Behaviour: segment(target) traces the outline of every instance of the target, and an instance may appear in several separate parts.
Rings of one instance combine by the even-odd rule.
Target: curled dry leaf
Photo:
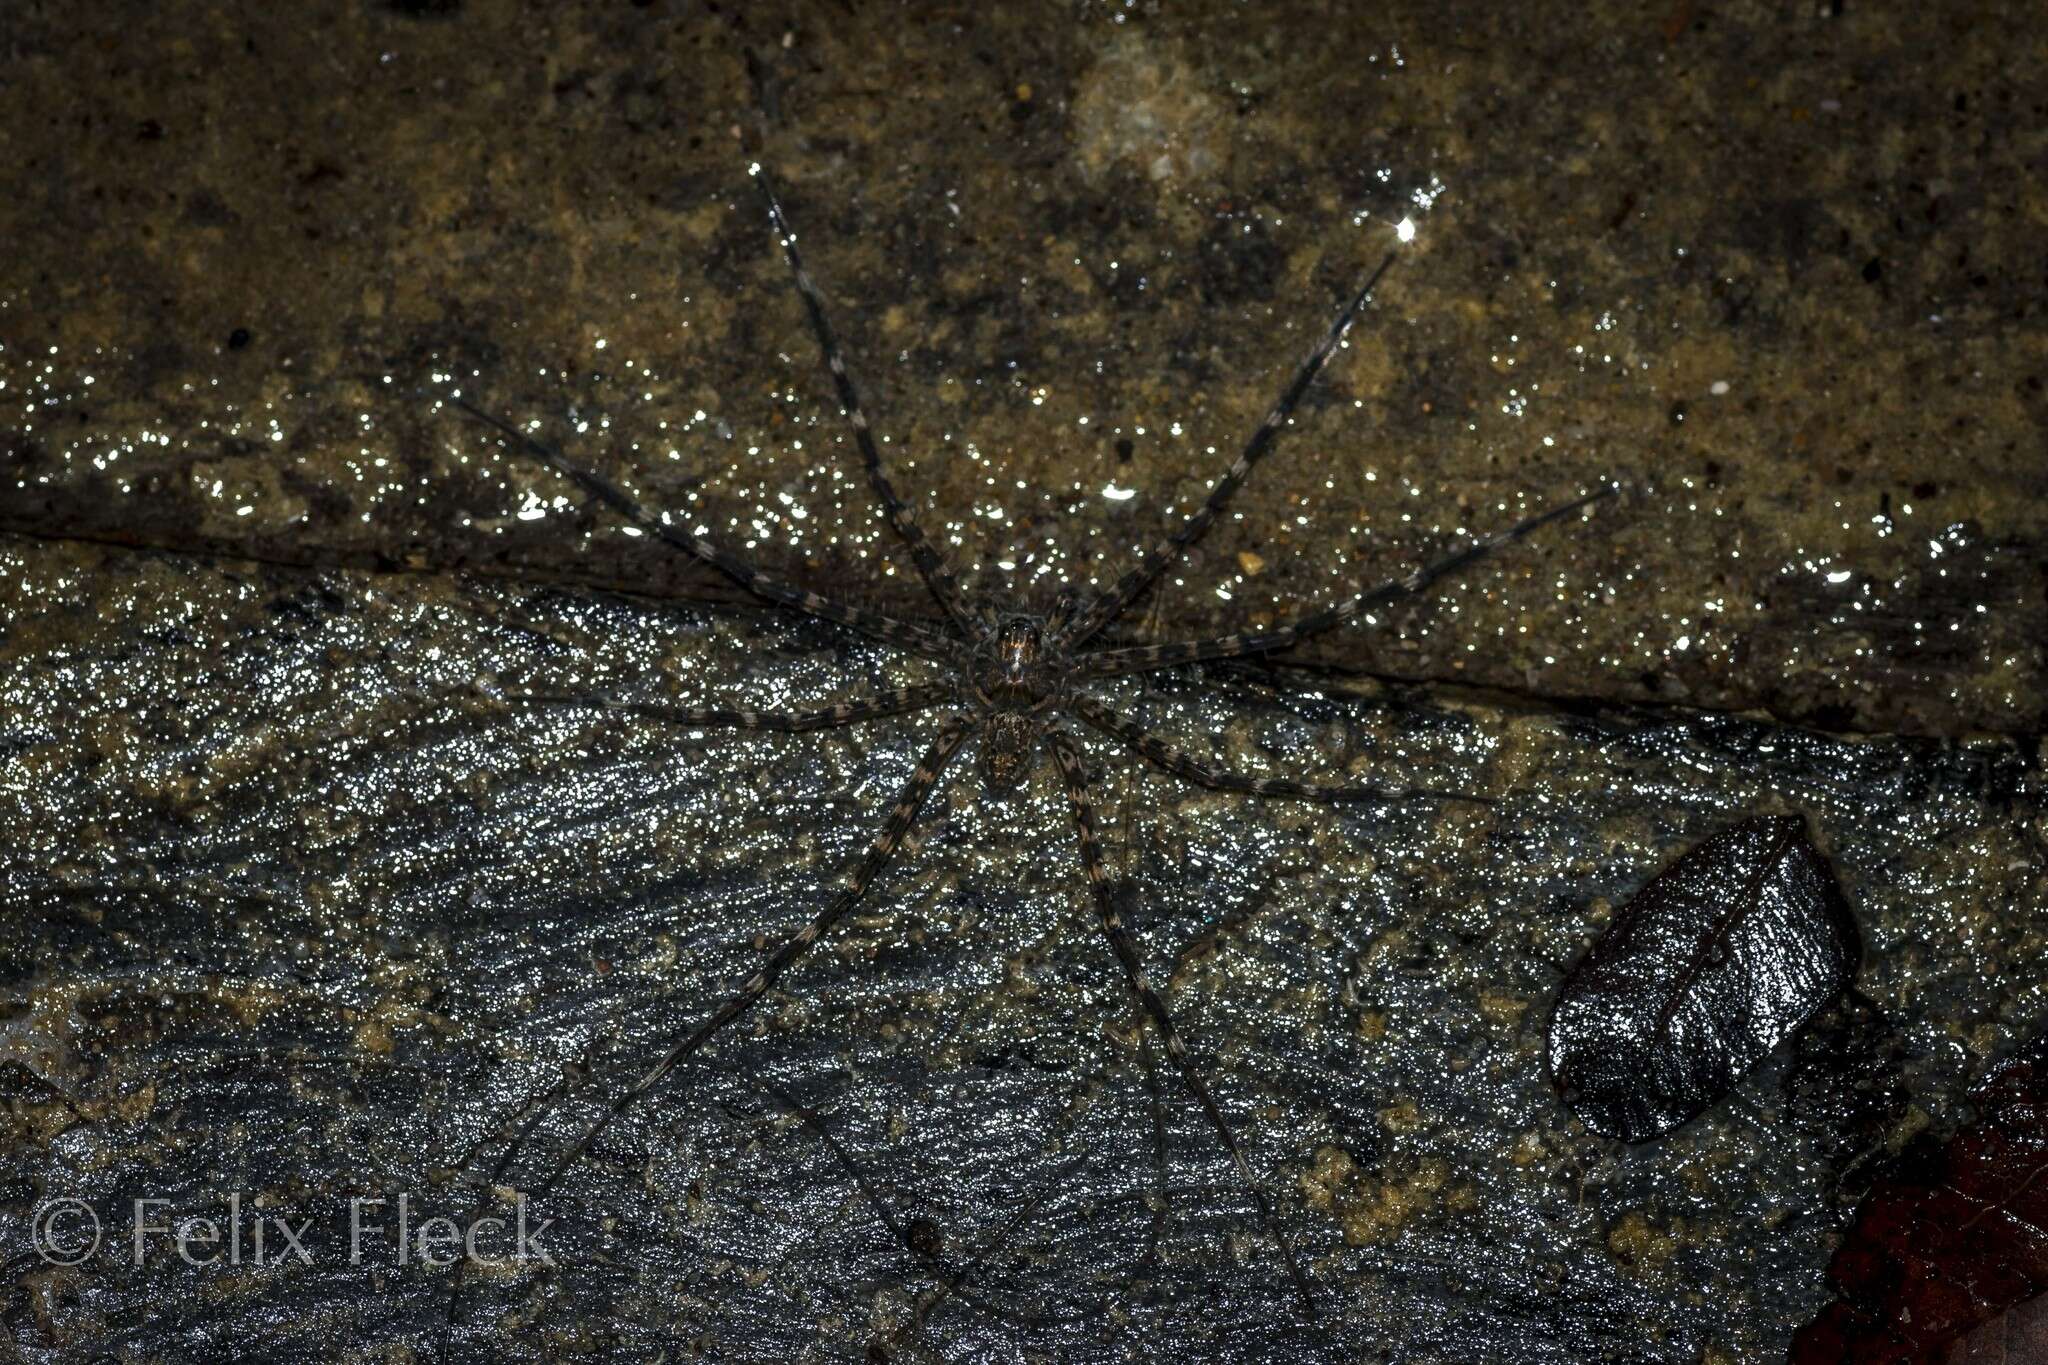
[[[1949,1344],[1978,1325],[2048,1290],[2048,1083],[2048,1040],[2041,1040],[1991,1075],[1975,1095],[1979,1118],[1942,1147],[1913,1149],[1872,1189],[1828,1271],[1841,1297],[1798,1333],[1791,1354],[1792,1365],[1854,1361],[1871,1365],[1933,1365],[1951,1358]],[[2036,1331],[2023,1319],[2008,1324],[2013,1335]]]
[[[1757,817],[1702,842],[1650,881],[1624,908],[1567,978],[1553,1007],[1548,1036],[1548,1066],[1567,1104],[1593,1131],[1635,1142],[1658,1136],[1701,1112],[1850,983],[1861,948],[1852,916],[1826,862],[1808,839],[1798,816]]]

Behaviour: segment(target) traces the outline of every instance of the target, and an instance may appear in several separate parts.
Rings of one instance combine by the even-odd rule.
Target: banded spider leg
[[[1070,806],[1101,932],[1123,971],[1126,987],[1162,1040],[1184,1087],[1233,1159],[1307,1313],[1316,1312],[1310,1284],[1237,1137],[1183,1043],[1166,1004],[1148,982],[1140,950],[1122,921],[1094,831],[1093,809],[1076,739],[1056,722],[1063,712],[1118,742],[1164,773],[1208,787],[1269,798],[1390,805],[1410,801],[1481,800],[1423,788],[1388,790],[1361,782],[1303,782],[1238,774],[1184,753],[1081,689],[1092,683],[1219,659],[1264,655],[1357,619],[1376,624],[1376,609],[1419,594],[1436,581],[1615,492],[1609,485],[1523,520],[1339,603],[1270,629],[1161,645],[1088,648],[1209,531],[1296,412],[1392,263],[1385,259],[1343,305],[1204,503],[1108,589],[1088,600],[1067,594],[1045,614],[971,602],[889,478],[821,292],[803,261],[780,196],[758,164],[751,169],[872,492],[942,614],[937,624],[905,621],[837,600],[766,574],[668,517],[652,514],[625,488],[458,395],[452,404],[667,546],[712,565],[768,603],[840,625],[951,668],[951,682],[900,688],[801,714],[600,700],[600,713],[681,726],[806,732],[934,711],[941,713],[938,731],[842,890],[774,950],[699,1026],[667,1048],[653,1066],[611,1100],[527,1193],[542,1198],[620,1117],[754,1005],[866,896],[970,737],[976,738],[983,785],[1000,797],[1028,779],[1041,748],[1049,750]],[[511,1136],[492,1178],[509,1171],[533,1125]],[[525,700],[572,704],[576,698],[536,691]]]

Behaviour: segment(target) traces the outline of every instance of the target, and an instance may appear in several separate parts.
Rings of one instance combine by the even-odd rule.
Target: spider
[[[1108,588],[1092,596],[1068,588],[1042,615],[968,595],[890,480],[822,292],[807,269],[774,181],[758,162],[749,165],[874,495],[941,613],[937,626],[897,619],[773,577],[642,504],[622,486],[572,460],[546,441],[454,393],[446,400],[653,537],[710,564],[768,603],[837,624],[946,667],[949,681],[902,687],[805,713],[613,703],[620,713],[675,726],[806,732],[936,712],[939,725],[887,817],[835,896],[740,983],[723,1004],[610,1103],[528,1193],[543,1197],[619,1117],[754,1005],[864,898],[970,740],[975,741],[982,785],[996,798],[1017,792],[1047,754],[1067,797],[1079,854],[1102,933],[1181,1082],[1227,1150],[1308,1316],[1316,1315],[1312,1287],[1237,1139],[1148,975],[1099,845],[1090,784],[1069,719],[1110,737],[1159,769],[1203,787],[1267,798],[1383,804],[1478,798],[1417,788],[1389,792],[1367,784],[1260,778],[1233,772],[1180,751],[1090,694],[1090,684],[1210,661],[1270,654],[1369,614],[1617,491],[1608,483],[1342,601],[1277,627],[1176,643],[1106,647],[1096,642],[1208,531],[1282,431],[1396,258],[1389,253],[1343,305],[1202,505]],[[492,1183],[516,1159],[517,1138],[498,1162]]]

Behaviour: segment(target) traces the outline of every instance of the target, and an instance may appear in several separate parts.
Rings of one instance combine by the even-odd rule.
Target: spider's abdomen
[[[984,724],[980,749],[980,761],[985,785],[991,793],[1001,794],[1015,790],[1028,774],[1039,727],[1033,717],[1017,712],[997,712],[988,716]]]

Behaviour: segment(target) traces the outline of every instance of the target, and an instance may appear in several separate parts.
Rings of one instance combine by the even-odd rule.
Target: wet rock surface
[[[458,1348],[497,1354],[699,1343],[718,1359],[858,1354],[874,1339],[937,1354],[1250,1353],[1281,1341],[1305,1359],[1352,1359],[1364,1339],[1396,1359],[1770,1358],[1825,1296],[1820,1274],[1846,1213],[1835,1182],[1877,1146],[1933,1122],[2029,1011],[2048,949],[2026,911],[2040,878],[2035,758],[2007,743],[1832,737],[1730,717],[1562,714],[1476,693],[1393,691],[1286,672],[1114,686],[1108,696],[1199,754],[1272,773],[1364,771],[1497,798],[1494,806],[1324,811],[1206,793],[1137,769],[1123,749],[1091,742],[1109,850],[1150,963],[1325,1297],[1326,1322],[1307,1324],[1224,1153],[1166,1073],[1151,1086],[1135,1014],[1091,918],[1062,796],[1048,770],[1008,805],[958,771],[867,906],[754,1013],[619,1125],[537,1210],[558,1266],[469,1275],[454,1315]],[[876,648],[785,618],[412,575],[317,574],[16,540],[4,547],[14,610],[0,653],[0,732],[6,736],[5,981],[10,1038],[7,1250],[22,1256],[41,1201],[80,1197],[115,1223],[136,1197],[225,1224],[227,1194],[314,1227],[314,1266],[192,1268],[160,1237],[142,1268],[105,1255],[74,1269],[18,1263],[8,1324],[21,1343],[177,1355],[189,1341],[281,1342],[317,1310],[332,1341],[433,1347],[449,1314],[449,1272],[381,1257],[348,1265],[350,1199],[410,1197],[414,1222],[468,1214],[504,1129],[532,1119],[531,1149],[498,1180],[528,1186],[613,1094],[812,912],[885,814],[932,722],[814,736],[682,735],[573,708],[506,703],[507,688],[802,705],[922,676]],[[1805,812],[1857,907],[1869,953],[1859,982],[1900,1041],[1781,1053],[1695,1124],[1639,1147],[1590,1136],[1557,1101],[1544,1070],[1546,1001],[1646,868],[1760,808]],[[1914,1098],[1910,1115],[1858,1132],[1796,1096],[1870,1085],[1868,1062]],[[961,1293],[910,1326],[934,1274],[876,1215],[877,1198],[956,1269],[996,1241]]]
[[[1388,632],[1327,637],[1309,659],[1408,679],[1471,680],[1533,694],[1757,709],[1819,727],[1940,734],[2042,731],[2048,403],[2035,171],[2048,148],[2040,73],[2012,62],[2001,11],[1818,5],[1794,12],[1471,5],[1018,9],[682,8],[359,5],[290,12],[152,5],[118,28],[33,7],[12,14],[0,108],[23,192],[0,198],[0,230],[16,254],[0,284],[0,376],[17,404],[0,526],[320,565],[458,567],[731,600],[730,585],[647,544],[597,547],[542,514],[566,491],[418,396],[446,384],[559,435],[666,507],[686,510],[790,576],[858,582],[899,612],[929,610],[844,456],[843,429],[745,165],[774,165],[894,463],[934,535],[996,592],[1048,599],[1059,580],[1106,582],[1202,496],[1339,304],[1392,246],[1401,256],[1376,305],[1214,541],[1157,600],[1157,634],[1192,634],[1277,618],[1613,476],[1635,491],[1615,515],[1451,583]]]
[[[2043,297],[2033,176],[2048,126],[1996,13],[1446,6],[945,11],[421,4],[246,11],[170,3],[103,20],[17,6],[0,35],[0,119],[17,187],[0,204],[0,858],[0,1320],[26,1354],[171,1359],[292,1344],[484,1359],[698,1352],[711,1358],[1260,1356],[1517,1361],[1772,1359],[1827,1296],[1821,1273],[1876,1155],[1952,1123],[1971,1081],[2042,1024]],[[1121,631],[1151,641],[1277,621],[1613,476],[1627,495],[1273,671],[1217,669],[1104,692],[1199,754],[1283,776],[1342,771],[1495,797],[1497,804],[1331,812],[1197,792],[1094,743],[1106,845],[1152,969],[1319,1286],[1326,1320],[1307,1323],[1231,1165],[1145,1038],[1096,930],[1051,772],[1007,805],[983,798],[963,765],[862,912],[536,1208],[557,1263],[452,1276],[379,1243],[349,1263],[349,1201],[383,1197],[370,1221],[468,1214],[507,1124],[533,1132],[515,1187],[809,914],[879,823],[930,732],[911,720],[818,736],[692,735],[501,699],[509,686],[797,706],[927,676],[872,646],[742,601],[718,578],[639,539],[427,396],[458,386],[783,574],[912,616],[930,610],[867,494],[745,166],[775,165],[902,489],[983,591],[1042,605],[1062,582],[1104,583],[1203,495],[1343,297],[1392,245],[1402,254],[1369,314],[1211,541]],[[1544,1079],[1543,1022],[1560,977],[1648,873],[1714,831],[1757,813],[1803,814],[1856,910],[1866,946],[1858,991],[1686,1128],[1633,1148],[1585,1133]],[[34,1254],[38,1209],[84,1199],[119,1246],[136,1198],[163,1224],[227,1223],[234,1192],[242,1225],[306,1221],[312,1263],[190,1265],[169,1239],[59,1267]],[[942,1304],[933,1261],[971,1275]]]

